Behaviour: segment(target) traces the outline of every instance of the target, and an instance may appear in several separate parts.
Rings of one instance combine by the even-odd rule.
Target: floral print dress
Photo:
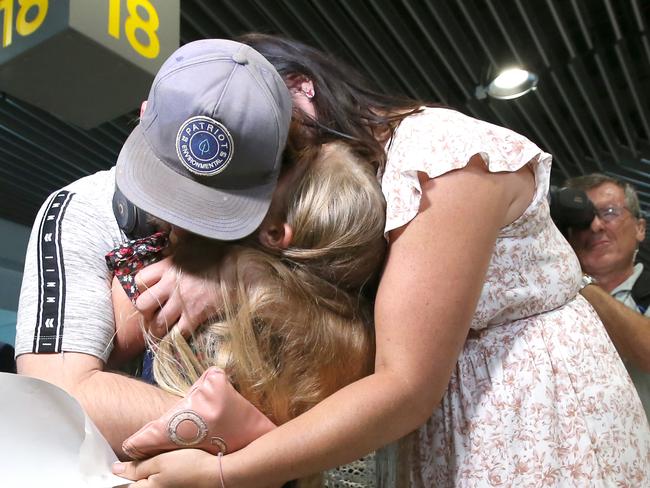
[[[514,171],[529,163],[535,172],[536,190],[532,203],[516,221],[501,229],[467,340],[440,406],[416,433],[410,455],[410,485],[418,487],[476,487],[493,486],[516,487],[650,487],[650,431],[641,403],[620,359],[603,326],[591,306],[578,293],[582,274],[575,254],[550,219],[547,197],[552,158],[523,136],[446,108],[428,108],[403,120],[388,146],[388,162],[380,181],[387,201],[387,232],[408,223],[418,213],[421,191],[417,172],[425,173],[432,178],[465,166],[471,157],[480,153],[490,172]]]

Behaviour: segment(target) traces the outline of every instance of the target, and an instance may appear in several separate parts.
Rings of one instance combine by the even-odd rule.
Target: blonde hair
[[[207,272],[221,292],[224,302],[223,312],[215,320],[201,326],[188,342],[174,329],[155,346],[154,376],[161,387],[175,394],[183,395],[208,367],[215,365],[225,370],[236,387],[245,397],[278,424],[297,416],[330,394],[371,371],[374,352],[374,336],[372,326],[372,296],[386,247],[384,236],[385,205],[377,179],[371,166],[355,156],[350,148],[342,143],[332,143],[311,154],[303,155],[296,164],[301,165],[299,176],[290,189],[286,203],[286,221],[294,231],[290,246],[285,249],[268,249],[250,242],[237,244],[203,243],[220,256],[218,271]]]

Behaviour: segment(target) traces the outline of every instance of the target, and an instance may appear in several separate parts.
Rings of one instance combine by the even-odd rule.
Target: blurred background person
[[[597,311],[624,361],[641,398],[646,414],[650,417],[650,334],[650,269],[639,262],[635,262],[639,246],[645,239],[646,222],[641,213],[638,196],[631,184],[597,173],[569,179],[566,183],[567,187],[585,191],[594,208],[594,218],[587,228],[568,228],[567,236],[578,257],[585,276],[583,294]]]

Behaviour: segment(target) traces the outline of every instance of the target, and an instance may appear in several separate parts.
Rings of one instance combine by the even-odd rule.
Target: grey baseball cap
[[[137,207],[165,221],[194,233],[213,239],[234,240],[250,235],[261,223],[268,210],[277,181],[292,113],[291,96],[282,79],[273,66],[260,54],[249,46],[231,40],[205,39],[186,44],[174,52],[164,63],[154,79],[145,110],[138,124],[127,139],[118,157],[116,176],[117,188]]]

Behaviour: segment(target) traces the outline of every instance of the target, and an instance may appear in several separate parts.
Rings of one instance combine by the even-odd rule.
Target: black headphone
[[[124,196],[116,185],[112,202],[113,212],[119,227],[130,240],[142,238],[150,235],[156,232],[156,227],[152,221],[151,215],[137,207]]]

